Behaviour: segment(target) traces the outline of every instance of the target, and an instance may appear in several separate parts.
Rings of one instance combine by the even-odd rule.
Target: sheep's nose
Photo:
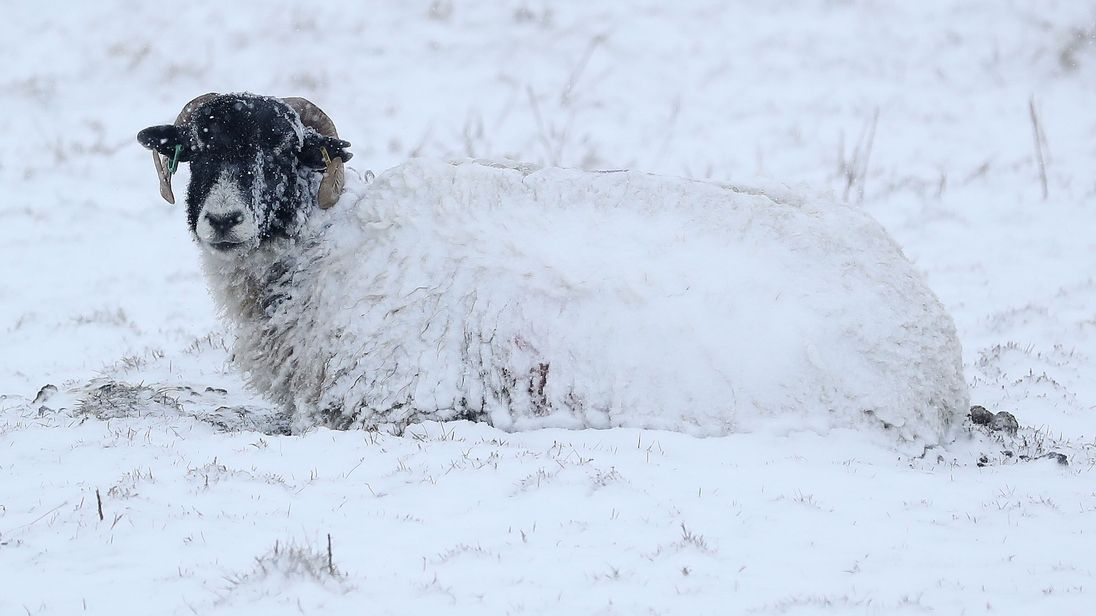
[[[228,233],[235,226],[243,222],[244,216],[243,211],[235,211],[222,214],[205,213],[205,216],[211,228],[219,234],[223,235]]]

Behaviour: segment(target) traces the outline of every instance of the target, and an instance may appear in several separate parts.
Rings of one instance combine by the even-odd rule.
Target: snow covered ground
[[[666,2],[448,2],[277,4],[262,2],[164,4],[117,0],[92,3],[12,4],[0,24],[0,483],[0,614],[535,613],[547,614],[844,613],[1089,613],[1096,588],[1096,239],[1096,110],[1096,6],[1079,0]],[[504,432],[468,423],[424,424],[403,437],[323,430],[282,437],[269,409],[226,364],[226,346],[180,209],[160,202],[149,154],[133,141],[137,129],[171,119],[187,99],[210,90],[307,96],[325,107],[354,146],[357,171],[385,169],[410,157],[502,157],[583,168],[633,168],[665,174],[742,181],[759,175],[860,203],[889,229],[956,317],[974,403],[1014,412],[1024,427],[1016,439],[976,432],[973,440],[911,460],[864,433],[742,435],[713,439],[638,430]],[[1044,195],[1031,108],[1041,127],[1046,179]]]

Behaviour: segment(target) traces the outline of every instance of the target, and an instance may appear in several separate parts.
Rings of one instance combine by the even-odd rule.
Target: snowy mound
[[[941,442],[969,403],[952,319],[885,231],[867,215],[850,207],[801,199],[784,193],[626,172],[593,173],[482,162],[445,163],[416,160],[382,173],[372,184],[353,183],[337,208],[313,214],[313,241],[302,241],[293,290],[270,321],[259,328],[239,327],[236,354],[255,386],[292,409],[295,430],[318,424],[400,430],[413,421],[474,418],[511,431],[541,427],[643,427],[712,435],[746,431],[803,429],[824,432],[836,427],[887,431],[900,441],[923,444]]]

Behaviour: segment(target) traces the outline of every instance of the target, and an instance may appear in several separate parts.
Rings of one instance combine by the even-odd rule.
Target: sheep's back
[[[355,184],[331,216],[317,312],[339,341],[328,346],[321,405],[337,406],[369,425],[478,414],[502,428],[609,426],[663,428],[705,435],[764,430],[868,428],[917,444],[939,442],[968,403],[953,321],[900,250],[872,218],[848,206],[801,197],[781,188],[757,189],[625,172],[595,173],[472,161],[453,163],[413,161],[382,173],[372,184]]]

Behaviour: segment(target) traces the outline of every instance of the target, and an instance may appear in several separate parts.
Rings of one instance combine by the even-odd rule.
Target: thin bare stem
[[[327,556],[329,573],[334,576],[336,572],[333,563],[332,540],[330,532],[327,535]]]
[[[1044,150],[1046,149],[1046,142],[1040,119],[1037,110],[1034,95],[1029,98],[1029,111],[1032,124],[1036,158],[1038,166],[1043,200],[1047,200],[1048,196],[1048,183]]]
[[[847,159],[844,152],[844,134],[842,133],[839,143],[839,173],[844,176],[846,183],[843,196],[844,201],[848,201],[855,187],[858,202],[863,202],[867,175],[869,170],[870,160],[879,114],[878,107],[873,110],[872,118],[866,121],[862,129],[854,147]]]
[[[873,113],[866,141],[865,151],[863,163],[860,175],[860,181],[858,189],[858,202],[863,202],[867,177],[868,173],[879,114],[879,110],[877,106]]]

